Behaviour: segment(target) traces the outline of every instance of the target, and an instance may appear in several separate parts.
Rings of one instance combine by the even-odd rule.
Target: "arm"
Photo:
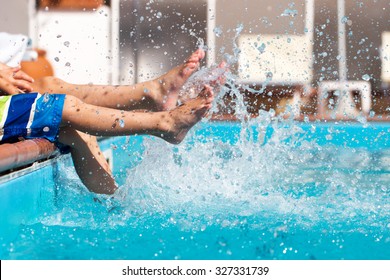
[[[9,95],[26,92],[33,91],[32,84],[35,80],[22,71],[21,72],[20,67],[10,67],[0,62],[0,95],[4,94]]]

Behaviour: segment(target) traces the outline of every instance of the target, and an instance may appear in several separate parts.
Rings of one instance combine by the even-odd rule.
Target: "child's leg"
[[[76,171],[85,186],[91,191],[96,193],[113,194],[117,188],[117,187],[113,178],[108,164],[97,143],[96,137],[88,135],[70,128],[62,128],[58,137],[60,142],[67,145],[71,148],[71,154]]]
[[[197,98],[190,100],[181,106],[169,111],[157,112],[133,112],[121,111],[87,104],[72,96],[67,95],[63,109],[62,122],[63,126],[72,128],[89,134],[103,136],[129,135],[136,134],[147,134],[159,137],[171,143],[177,144],[181,142],[191,127],[197,123],[207,112],[211,108],[211,104],[213,100],[213,93],[210,87],[206,86]]]
[[[203,50],[198,50],[191,55],[183,64],[174,68],[167,73],[154,80],[130,86],[110,86],[88,85],[75,85],[67,83],[57,78],[47,77],[38,81],[33,85],[34,90],[42,93],[46,92],[51,93],[63,93],[72,95],[86,103],[99,106],[117,109],[133,110],[138,109],[143,109],[156,111],[173,109],[177,105],[178,94],[180,89],[188,78],[199,68],[200,61],[204,58],[205,54]]]

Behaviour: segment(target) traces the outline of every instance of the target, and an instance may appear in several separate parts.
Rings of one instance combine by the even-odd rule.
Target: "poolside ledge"
[[[11,144],[6,143],[0,145],[0,172],[13,169],[27,165],[32,163],[38,160],[46,159],[56,154],[57,150],[56,146],[52,143],[45,139],[34,139],[30,140],[26,140]]]

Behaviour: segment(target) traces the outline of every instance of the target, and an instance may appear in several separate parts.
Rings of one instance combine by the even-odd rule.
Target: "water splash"
[[[45,222],[79,223],[89,227],[100,227],[104,224],[115,226],[126,224],[136,227],[140,221],[156,214],[170,217],[167,223],[179,224],[183,228],[201,229],[214,225],[235,225],[247,217],[261,217],[262,222],[278,221],[284,224],[292,221],[304,227],[312,227],[321,224],[333,228],[342,225],[347,226],[363,217],[359,222],[359,229],[374,225],[382,229],[386,229],[390,208],[385,201],[389,196],[387,173],[379,173],[374,178],[370,175],[378,165],[387,170],[384,163],[390,155],[373,153],[363,149],[319,145],[314,141],[304,139],[306,132],[297,124],[277,118],[274,111],[259,111],[259,117],[249,119],[241,89],[262,95],[264,88],[256,90],[237,83],[237,75],[226,66],[214,65],[201,69],[190,77],[180,93],[182,102],[197,95],[205,84],[215,85],[219,81],[225,81],[216,89],[215,108],[223,105],[223,96],[228,92],[236,96],[235,113],[240,122],[239,130],[227,130],[225,135],[219,138],[204,134],[198,135],[195,127],[184,144],[174,147],[159,140],[144,139],[145,151],[141,164],[128,171],[127,180],[113,198],[99,197],[100,204],[95,202],[96,196],[83,192],[83,199],[78,198],[78,207],[61,211]],[[245,27],[238,24],[233,43],[233,54],[224,54],[228,66],[237,62],[240,51],[235,41]],[[66,191],[71,192],[70,196],[61,196],[65,205],[68,197],[72,200],[80,196],[77,179],[73,179]],[[331,129],[325,139],[331,141],[335,132]],[[272,72],[267,74],[266,84],[272,82]],[[205,48],[203,40],[198,38],[198,45]],[[272,137],[266,135],[269,129],[273,130]],[[314,123],[311,130],[317,130]]]
[[[215,27],[213,30],[214,33],[216,37],[221,37],[223,33],[222,28],[223,27]]]
[[[373,228],[382,231],[388,231],[388,219],[390,207],[386,202],[389,198],[388,178],[390,154],[386,151],[373,153],[363,148],[348,148],[329,145],[322,146],[305,138],[306,131],[293,123],[285,123],[266,112],[261,112],[258,118],[249,120],[232,131],[233,126],[219,136],[210,137],[208,133],[200,133],[194,130],[185,143],[174,148],[161,140],[144,139],[145,153],[141,163],[127,172],[127,181],[113,197],[97,196],[80,187],[80,182],[72,168],[65,166],[61,168],[63,186],[58,191],[58,210],[42,219],[41,223],[52,226],[56,225],[94,229],[105,227],[116,228],[122,226],[137,228],[153,217],[163,217],[164,226],[174,225],[183,230],[204,230],[210,227],[219,226],[226,228],[235,227],[247,219],[254,219],[248,227],[255,228],[258,224],[267,223],[272,231],[278,232],[281,225],[293,224],[302,228],[321,228],[366,233]],[[327,137],[329,141],[339,132],[329,128]],[[265,136],[271,128],[272,136]],[[227,136],[234,133],[236,137]]]
[[[220,86],[216,87],[216,84],[220,84],[224,79],[226,82],[226,77],[230,76],[227,65],[222,65],[216,66],[210,67],[211,68],[204,67],[200,69],[200,70],[193,74],[185,84],[179,94],[181,97],[179,101],[184,102],[189,99],[194,98],[198,95],[205,85],[211,85],[214,89],[217,99],[220,100],[223,96],[224,86]]]
[[[368,152],[360,151],[359,155],[352,150],[329,147],[322,147],[312,142],[299,141],[302,130],[298,127],[278,128],[270,142],[264,145],[261,141],[253,142],[253,132],[243,126],[238,142],[234,145],[220,141],[200,139],[189,146],[185,145],[173,150],[168,144],[145,141],[148,154],[139,166],[129,172],[125,189],[127,205],[133,212],[148,213],[169,213],[174,216],[187,216],[186,222],[196,220],[196,217],[207,217],[207,225],[218,220],[230,221],[231,217],[260,216],[264,218],[288,220],[292,219],[303,226],[309,227],[324,222],[331,226],[348,223],[351,219],[364,216],[367,210],[375,213],[362,223],[369,225],[380,220],[385,221],[390,209],[384,202],[383,198],[388,197],[388,190],[383,191],[380,179],[372,185],[372,178],[363,170],[375,160]],[[252,120],[251,127],[256,126],[255,132],[263,132],[269,124],[270,117],[265,114],[262,119]],[[191,223],[192,227],[201,227],[205,221]]]
[[[294,17],[298,15],[298,11],[295,9],[285,9],[281,15],[283,17]]]
[[[215,90],[216,96],[212,113],[218,113],[217,108],[224,106],[223,96],[228,93],[235,97],[234,110],[240,125],[231,124],[222,134],[202,132],[204,124],[200,124],[192,130],[184,143],[174,147],[158,139],[144,139],[145,151],[139,164],[128,171],[125,182],[114,196],[95,195],[88,192],[83,186],[69,162],[59,167],[58,180],[62,184],[56,190],[56,207],[35,222],[48,226],[85,230],[102,231],[102,241],[112,238],[112,231],[119,228],[125,232],[121,238],[149,229],[177,227],[180,235],[187,231],[199,238],[196,232],[204,232],[213,227],[218,230],[236,228],[245,235],[249,230],[262,229],[253,233],[259,241],[259,232],[271,235],[269,245],[273,250],[283,243],[281,237],[293,233],[295,228],[323,231],[358,232],[369,235],[370,228],[375,228],[377,232],[389,232],[390,207],[387,202],[390,196],[390,190],[388,186],[390,154],[386,151],[374,152],[364,148],[352,148],[318,144],[313,140],[309,141],[305,136],[308,132],[295,123],[277,118],[274,111],[259,111],[257,118],[249,119],[242,91],[264,95],[266,86],[272,83],[274,73],[259,73],[267,77],[261,88],[256,90],[247,85],[240,83],[234,66],[237,62],[241,51],[238,45],[238,39],[245,29],[241,23],[231,30],[234,35],[231,53],[224,53],[228,46],[219,52],[228,66],[214,65],[202,68],[189,79],[180,93],[182,102],[197,95],[205,84],[215,85],[224,80]],[[208,47],[200,36],[183,24],[182,29],[196,39],[196,45],[207,52]],[[268,50],[267,43],[260,41],[256,46],[259,61]],[[227,235],[217,237],[217,251],[228,247]],[[292,4],[280,15],[284,17],[295,17],[299,14]],[[328,130],[325,139],[330,142],[339,134],[337,128]],[[223,36],[222,27],[216,27],[213,31],[218,38]],[[164,18],[165,14],[153,11],[156,18]],[[86,240],[98,246],[89,235]],[[317,128],[315,122],[310,129],[314,132]],[[329,53],[323,52],[319,57],[327,57]],[[125,147],[122,152],[132,154]],[[120,120],[119,126],[125,126],[124,121]],[[148,20],[141,16],[139,22]],[[342,23],[349,23],[346,16]],[[66,40],[64,46],[71,46]],[[128,242],[132,246],[138,243]]]
[[[341,20],[341,24],[342,23],[344,24],[348,22],[349,18],[347,16],[343,16]]]

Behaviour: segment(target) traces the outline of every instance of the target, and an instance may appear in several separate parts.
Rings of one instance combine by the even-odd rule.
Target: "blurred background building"
[[[385,114],[389,110],[388,97],[390,77],[390,2],[386,0],[345,0],[345,15],[338,19],[338,0],[280,0],[276,1],[264,0],[112,0],[17,0],[9,1],[1,0],[0,19],[1,31],[30,35],[34,47],[45,50],[56,76],[74,83],[96,83],[127,84],[154,78],[180,63],[200,44],[208,47],[207,63],[210,64],[229,59],[241,82],[255,88],[271,87],[275,93],[271,98],[265,93],[255,97],[248,93],[247,98],[254,104],[258,98],[258,103],[268,104],[265,109],[275,105],[284,96],[292,95],[298,84],[316,88],[324,81],[336,81],[340,79],[340,61],[345,63],[345,80],[368,82],[373,99],[373,107]],[[340,35],[345,39],[345,58],[340,52]],[[344,28],[341,35],[340,26]]]

